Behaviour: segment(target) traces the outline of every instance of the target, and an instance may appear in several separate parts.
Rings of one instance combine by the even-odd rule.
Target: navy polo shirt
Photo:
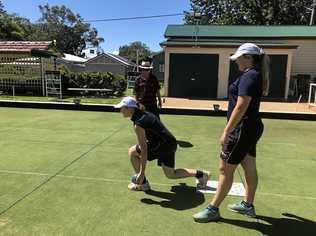
[[[260,119],[259,111],[260,107],[260,103],[262,94],[262,77],[260,72],[256,69],[253,68],[243,73],[230,85],[229,90],[229,103],[227,115],[227,120],[229,120],[233,110],[237,103],[238,96],[249,96],[252,98],[244,117],[247,117],[250,121],[253,120],[255,121]]]
[[[134,123],[134,125],[137,125],[141,127],[145,130],[147,140],[153,147],[159,145],[166,144],[171,145],[175,143],[176,143],[176,139],[171,133],[164,125],[155,115],[151,113],[146,111],[142,111],[138,109],[135,109],[135,111],[131,119]]]

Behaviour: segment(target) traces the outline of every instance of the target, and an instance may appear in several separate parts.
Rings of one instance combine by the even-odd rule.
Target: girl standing
[[[234,173],[238,164],[241,164],[244,170],[246,182],[246,193],[243,201],[237,204],[229,205],[230,210],[252,217],[256,217],[255,209],[253,204],[258,181],[256,165],[256,145],[262,134],[264,129],[259,112],[261,97],[268,94],[270,72],[268,56],[257,45],[250,43],[245,43],[239,47],[235,54],[229,58],[236,62],[239,69],[242,73],[229,87],[229,103],[227,115],[227,123],[220,140],[222,148],[220,155],[218,188],[216,193],[208,207],[193,216],[194,220],[201,223],[212,221],[216,221],[220,219],[219,206],[227,195],[232,185]]]

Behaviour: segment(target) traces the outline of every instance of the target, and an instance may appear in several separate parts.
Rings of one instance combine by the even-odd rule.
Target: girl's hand
[[[158,108],[161,109],[162,108],[162,104],[159,100],[158,104]]]
[[[226,142],[228,138],[229,134],[227,131],[224,131],[219,141],[221,146],[225,146],[224,145]]]

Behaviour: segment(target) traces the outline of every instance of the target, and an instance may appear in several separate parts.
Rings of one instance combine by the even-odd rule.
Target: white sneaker
[[[128,189],[132,190],[133,191],[143,191],[145,192],[150,190],[151,189],[150,185],[148,181],[146,181],[146,183],[139,185],[132,182],[128,185]]]
[[[198,182],[197,187],[200,189],[205,189],[207,187],[207,183],[210,178],[210,172],[206,171],[203,170],[203,175],[202,177],[198,179]]]

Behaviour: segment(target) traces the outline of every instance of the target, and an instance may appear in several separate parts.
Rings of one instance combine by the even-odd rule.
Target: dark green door
[[[219,56],[216,54],[170,54],[169,84],[169,96],[173,97],[190,98],[217,98],[218,70],[218,64]]]
[[[284,98],[286,81],[286,76],[287,62],[288,56],[286,55],[269,55],[270,58],[271,76],[269,94],[268,98],[282,99]],[[229,85],[237,78],[240,73],[239,71],[236,63],[231,61],[230,66],[229,81]]]
[[[271,75],[270,85],[269,92],[269,96],[267,97],[274,98],[283,99],[285,94],[286,78],[287,63],[288,57],[287,55],[270,55]]]

